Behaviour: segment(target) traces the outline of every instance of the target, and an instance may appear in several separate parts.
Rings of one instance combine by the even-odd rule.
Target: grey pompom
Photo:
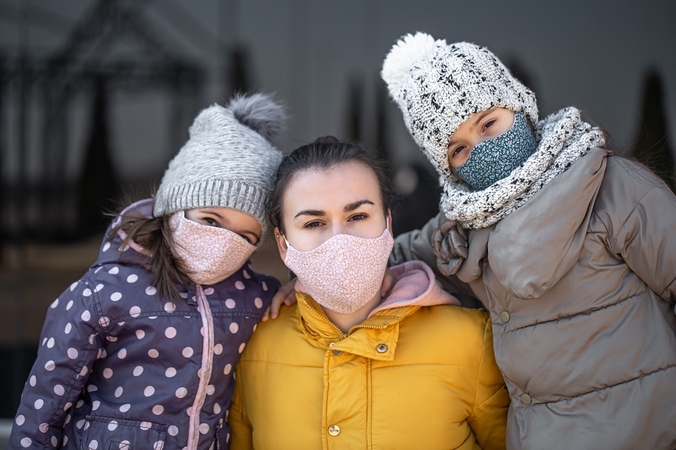
[[[257,132],[266,138],[269,139],[280,133],[284,129],[287,119],[287,115],[284,107],[275,101],[270,94],[256,93],[251,95],[236,94],[226,107],[226,109],[230,110],[239,122]]]

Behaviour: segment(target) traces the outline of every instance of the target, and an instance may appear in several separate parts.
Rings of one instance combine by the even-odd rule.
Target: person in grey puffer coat
[[[394,45],[384,61],[382,75],[414,139],[439,173],[443,191],[439,214],[420,229],[396,237],[391,265],[419,258],[432,266],[448,289],[476,296],[491,313],[496,359],[511,395],[506,444],[508,449],[675,449],[676,439],[676,198],[664,182],[636,162],[613,155],[605,146],[604,132],[582,121],[576,108],[566,108],[539,121],[535,95],[517,80],[489,50],[469,43],[448,44],[423,33],[405,36]]]
[[[225,108],[216,104],[201,111],[191,126],[189,139],[169,165],[155,197],[134,203],[121,212],[106,231],[96,263],[49,306],[41,336],[37,358],[26,383],[12,429],[9,448],[118,449],[179,449],[202,450],[228,448],[229,430],[225,420],[233,390],[233,373],[245,346],[279,285],[275,278],[255,273],[247,261],[266,232],[265,207],[282,154],[267,139],[279,131],[286,114],[268,95],[236,96]]]

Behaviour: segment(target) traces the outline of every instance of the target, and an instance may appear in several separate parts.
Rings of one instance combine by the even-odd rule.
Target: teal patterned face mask
[[[515,113],[514,123],[510,129],[501,135],[480,143],[475,146],[466,162],[455,170],[456,175],[475,190],[483,190],[505,177],[522,164],[535,152],[537,145],[534,135],[523,113]]]

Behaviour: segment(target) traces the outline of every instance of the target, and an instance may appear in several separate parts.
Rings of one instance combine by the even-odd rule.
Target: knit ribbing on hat
[[[535,94],[513,77],[505,66],[487,49],[471,43],[461,42],[448,45],[445,40],[434,40],[429,34],[417,33],[406,35],[395,44],[385,58],[381,75],[387,85],[390,94],[402,112],[405,124],[417,144],[442,177],[456,179],[448,162],[447,151],[450,138],[460,125],[476,113],[495,107],[501,107],[526,114],[531,124],[539,120]]]
[[[156,194],[153,213],[155,217],[171,214],[180,210],[209,207],[221,207],[230,208],[252,215],[260,224],[264,232],[267,227],[265,204],[273,186],[277,169],[283,155],[267,140],[282,129],[286,116],[282,107],[274,102],[271,97],[263,94],[255,94],[250,96],[237,96],[225,108],[219,105],[212,105],[199,113],[189,130],[189,139],[169,164]]]
[[[516,169],[508,176],[481,191],[472,191],[464,182],[441,177],[443,192],[440,204],[440,208],[447,218],[457,221],[464,229],[479,229],[493,225],[525,204],[557,175],[564,172],[577,160],[588,153],[592,148],[605,146],[605,139],[602,131],[581,120],[580,111],[572,106],[552,114],[535,125],[535,136],[538,143],[538,148],[523,165]]]

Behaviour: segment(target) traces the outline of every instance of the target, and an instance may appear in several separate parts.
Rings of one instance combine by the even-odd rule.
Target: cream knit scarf
[[[535,136],[538,146],[536,150],[521,167],[514,170],[511,174],[482,191],[473,191],[464,183],[456,179],[442,178],[443,191],[440,207],[448,219],[455,220],[465,229],[479,229],[493,225],[522,206],[557,175],[565,171],[577,160],[589,152],[592,148],[605,146],[605,141],[602,131],[581,120],[579,109],[572,107],[567,107],[538,122],[535,126]]]

